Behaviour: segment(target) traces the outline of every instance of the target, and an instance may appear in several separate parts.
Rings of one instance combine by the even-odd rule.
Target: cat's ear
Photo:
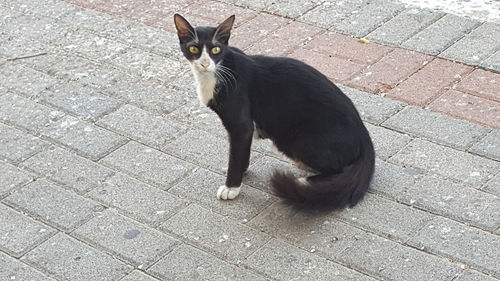
[[[181,42],[183,42],[187,39],[190,40],[195,39],[195,33],[194,29],[190,24],[185,18],[178,14],[174,14],[174,21],[177,31],[178,36]]]
[[[229,39],[232,27],[234,23],[235,17],[235,15],[233,15],[228,18],[222,23],[218,26],[214,35],[214,39],[219,42],[222,43],[227,44]]]

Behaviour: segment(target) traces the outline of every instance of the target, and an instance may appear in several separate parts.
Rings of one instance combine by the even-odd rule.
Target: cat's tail
[[[307,208],[332,210],[343,208],[347,206],[351,207],[357,204],[364,196],[369,187],[374,171],[375,156],[372,144],[370,140],[363,148],[360,156],[354,163],[349,166],[344,168],[342,173],[330,175],[319,174],[305,178],[295,178],[291,173],[275,171],[271,179],[271,185],[277,195],[294,203]]]

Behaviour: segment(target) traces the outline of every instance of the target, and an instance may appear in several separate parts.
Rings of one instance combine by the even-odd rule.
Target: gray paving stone
[[[135,46],[139,48],[148,50],[155,54],[172,57],[173,58],[181,58],[182,54],[178,45],[179,44],[179,40],[176,34],[169,33],[157,28],[133,22],[129,27],[119,32],[108,32],[110,36],[130,45]]]
[[[436,213],[477,226],[484,229],[494,231],[500,224],[500,198],[494,195],[492,195],[463,184],[458,184],[437,176],[426,176],[414,185],[408,186],[405,191],[401,196],[399,200],[426,210]]]
[[[193,204],[178,213],[161,225],[161,229],[179,236],[193,244],[201,247],[224,259],[235,262],[238,260],[242,260],[269,240],[269,236],[259,232],[245,225],[236,222],[226,217],[217,214]]]
[[[9,192],[17,187],[25,184],[31,182],[34,178],[34,176],[10,164],[0,161],[0,171],[2,171],[2,175],[0,177],[0,198],[5,197]]]
[[[249,222],[249,224],[269,234],[287,241],[299,247],[366,274],[385,280],[399,280],[400,276],[405,276],[405,280],[452,280],[446,278],[454,275],[457,271],[458,267],[450,263],[427,254],[420,253],[411,248],[370,233],[335,219],[336,214],[320,213],[310,213],[299,211],[281,203],[277,202]],[[377,215],[370,215],[365,219],[377,218]],[[420,279],[425,277],[429,279]]]
[[[60,78],[59,80],[66,79],[70,78],[68,71],[76,67],[81,67],[86,64],[90,63],[90,60],[76,56],[70,55],[58,50],[59,51],[55,51],[45,52],[47,54],[24,59],[21,61],[24,65],[43,73],[50,75],[51,77]],[[82,75],[86,75],[83,72]]]
[[[54,18],[58,18],[65,14],[74,12],[79,10],[80,8],[74,5],[62,1],[50,0],[41,0],[31,4],[32,5],[25,5],[24,6],[25,2],[21,0],[9,0],[15,9],[26,13],[44,16]]]
[[[408,242],[412,246],[423,249],[424,251],[440,255],[463,262],[475,268],[492,274],[498,278],[500,275],[500,268],[498,265],[499,256],[498,249],[500,246],[500,236],[496,235],[474,228],[469,227],[463,224],[446,219],[438,216],[436,219],[430,222],[416,235]]]
[[[97,126],[92,123],[80,120],[74,117],[67,116],[46,127],[41,134],[61,144],[74,150],[79,154],[93,160],[97,160],[129,141],[124,137]]]
[[[373,276],[382,276],[393,275],[398,268],[397,264],[390,264],[386,267],[381,267],[387,260],[388,254],[397,250],[400,252],[406,249],[397,246],[397,243],[391,241],[365,232],[362,232],[352,227],[348,228],[340,226],[342,230],[341,235],[336,235],[334,239],[334,244],[343,244],[342,250],[335,254],[335,260],[349,266],[354,269],[367,273]],[[406,271],[403,275],[407,278],[410,272]],[[381,279],[385,280],[386,277]],[[335,226],[334,224],[330,228]]]
[[[116,259],[93,248],[64,234],[60,233],[47,241],[43,244],[27,254],[23,260],[37,268],[48,272],[59,279],[78,281],[98,280],[107,281],[111,281],[118,280],[133,268]]]
[[[248,222],[250,226],[274,237],[285,240],[296,246],[303,248],[309,251],[316,251],[322,255],[333,259],[343,250],[350,246],[353,235],[361,231],[354,227],[339,221],[334,218],[334,214],[313,212],[307,212],[293,207],[293,206],[282,201],[279,201],[274,203]]]
[[[125,32],[125,31],[130,29],[134,24],[138,24],[137,22],[123,17],[116,17],[106,13],[97,10],[81,8],[71,13],[67,13],[58,17],[58,20],[67,25],[72,25],[77,26],[82,29],[94,31],[96,33],[105,35],[110,36]]]
[[[94,246],[102,248],[111,253],[125,260],[136,267],[141,268],[149,266],[158,260],[176,245],[177,241],[171,237],[159,231],[147,226],[143,225],[123,216],[112,210],[108,210],[99,214],[92,219],[72,232],[72,236],[76,237],[89,243]]]
[[[4,86],[0,85],[0,95],[6,94],[6,93],[10,91]]]
[[[229,155],[229,141],[200,130],[192,129],[185,134],[177,138],[172,142],[168,143],[164,148],[165,151],[183,159],[196,163],[203,167],[212,169],[217,171],[224,172],[227,167],[227,163]],[[250,158],[250,165],[256,161],[261,156],[257,153],[251,153]]]
[[[38,271],[28,266],[16,259],[1,252],[0,253],[0,280],[15,280],[38,281],[55,281],[54,279],[50,278]]]
[[[377,125],[381,123],[399,111],[405,106],[403,103],[385,98],[374,94],[370,94],[356,89],[343,86],[341,86],[342,91],[351,99],[359,112],[363,120],[371,123]]]
[[[458,279],[457,277],[456,281],[497,281],[498,279],[491,277],[476,271],[470,270],[466,270]]]
[[[376,157],[386,160],[395,154],[404,147],[411,141],[411,137],[407,135],[391,130],[378,126],[371,125],[370,123],[364,123],[368,130],[372,139],[373,144],[375,148]]]
[[[194,166],[188,163],[146,146],[133,142],[129,143],[118,149],[100,161],[104,164],[126,172],[135,177],[162,189],[167,189],[193,172]]]
[[[164,84],[157,83],[153,81],[149,81],[137,79],[122,79],[120,78],[110,83],[103,88],[104,93],[111,96],[149,111],[158,114],[168,114],[180,107],[196,94],[193,82],[191,87],[179,87],[177,82],[175,81]],[[187,79],[185,75],[178,78],[185,80]],[[190,81],[193,79],[189,76]]]
[[[139,75],[147,79],[154,78],[165,82],[170,81],[182,73],[188,71],[188,64],[180,61],[177,59],[172,59],[158,55],[136,48],[131,48],[122,53],[118,54],[113,60],[113,64],[127,72],[135,75]]]
[[[78,193],[83,194],[98,186],[108,178],[115,173],[111,170],[84,158],[76,155],[63,149],[55,147],[50,147],[27,160],[22,163],[22,165],[56,182],[74,190]]]
[[[378,1],[374,2],[370,2],[360,8],[358,13],[354,13],[340,22],[335,23],[331,29],[332,29],[357,37],[361,37],[365,36],[385,22],[391,19],[401,12],[404,8],[404,5],[389,1]]]
[[[156,279],[138,270],[135,270],[133,271],[122,279],[119,281],[158,281],[158,279]]]
[[[399,199],[408,186],[412,186],[425,174],[422,170],[409,167],[407,168],[396,165],[391,163],[376,159],[375,167],[375,171],[370,188],[370,191],[395,199]]]
[[[164,221],[184,207],[187,202],[174,196],[169,193],[129,177],[121,173],[117,173],[98,186],[86,195],[89,197],[104,204],[115,208],[126,215],[139,221],[147,224],[156,225]]]
[[[48,125],[63,117],[64,113],[37,103],[33,100],[22,97],[12,93],[8,93],[0,96],[0,120],[24,128],[28,130],[39,131]]]
[[[11,18],[11,22],[7,24],[7,32],[10,32],[12,36],[20,36],[52,45],[63,38],[67,31],[73,28],[70,26],[58,24],[56,20],[52,18],[34,14],[23,13],[19,18]],[[19,4],[26,6],[25,3]]]
[[[474,28],[480,24],[480,22],[476,20],[450,14],[445,14],[444,16],[426,28],[414,35],[402,44],[401,46],[409,49],[414,50],[428,54],[437,55],[468,33]]]
[[[217,188],[225,183],[225,177],[201,168],[192,175],[168,190],[169,192],[177,195],[182,198],[186,198],[195,202],[206,208],[210,209],[217,213],[246,221],[250,219],[259,213],[263,209],[275,200],[271,195],[249,186],[243,185],[239,196],[234,200],[225,201],[216,199]]]
[[[73,81],[69,81],[56,85],[32,97],[36,99],[49,104],[61,110],[85,119],[95,120],[108,113],[114,110],[120,106],[120,102],[115,99],[105,95],[102,95],[96,88]]]
[[[493,70],[493,71],[500,72],[500,49],[493,54],[485,59],[480,65],[482,67]]]
[[[204,105],[201,105],[197,98],[190,100],[185,104],[169,114],[169,116],[183,123],[188,124],[197,128],[217,135],[223,137],[227,137],[227,132],[217,114]]]
[[[34,136],[21,131],[9,126],[0,123],[0,158],[8,160],[14,162],[19,162],[24,160],[30,157],[49,145],[48,143]]]
[[[346,18],[357,11],[368,1],[364,0],[350,0],[348,1],[339,2],[333,1],[328,1],[324,2],[320,5],[310,10],[300,17],[299,19],[305,22],[309,23],[326,28],[328,28]]]
[[[310,0],[298,2],[282,0],[278,0],[270,3],[265,8],[265,10],[272,13],[290,18],[296,18],[303,15],[303,14],[318,5],[323,1],[315,0]]]
[[[488,182],[482,189],[483,190],[490,193],[495,194],[498,196],[500,196],[500,176],[498,175],[496,175],[493,179]]]
[[[187,128],[183,126],[174,120],[160,116],[155,115],[131,105],[124,105],[124,106],[100,120],[96,123],[112,131],[117,132],[130,138],[158,149],[162,149],[167,144],[187,131]]]
[[[125,80],[129,75],[109,65],[96,63],[88,59],[61,52],[51,52],[46,55],[23,60],[23,63],[35,69],[61,79],[72,81],[78,81],[83,84],[87,84],[99,87],[107,85],[112,81],[119,79]]]
[[[423,9],[411,8],[402,12],[366,36],[370,39],[376,41],[398,46],[405,41],[418,32],[443,16],[443,13]]]
[[[15,18],[21,15],[22,15],[22,13],[18,11],[14,10],[5,3],[7,1],[3,1],[5,2],[0,3],[0,16],[6,20],[11,18]],[[3,27],[7,24],[3,21],[4,22],[0,23],[0,26]]]
[[[271,156],[280,160],[291,163],[291,160],[278,150],[271,140],[267,139],[261,139],[257,140],[253,139],[252,142],[252,150],[253,150],[265,155]]]
[[[470,148],[469,151],[481,155],[500,161],[500,130],[492,130],[491,132],[477,143]]]
[[[296,246],[318,254],[332,260],[338,260],[339,254],[345,250],[356,245],[360,239],[364,239],[368,236],[373,236],[375,240],[382,240],[386,241],[386,239],[374,235],[368,234],[357,227],[347,224],[336,219],[336,213],[331,213],[308,211],[300,210],[280,201],[273,204],[262,212],[248,223],[251,226],[273,236],[286,241]]]
[[[109,39],[81,29],[78,29],[73,32],[67,33],[64,39],[57,43],[65,52],[78,55],[103,63],[113,63],[113,58],[122,53],[126,52],[130,47],[127,45],[114,40]]]
[[[175,249],[146,271],[162,280],[180,281],[185,280],[199,281],[206,280],[255,280],[267,280],[262,277],[243,269],[227,263],[213,256],[191,246],[184,244]]]
[[[387,240],[383,240],[372,235],[361,234],[355,243],[340,254],[338,259],[339,261],[367,274],[381,278],[383,280],[401,280],[402,276],[406,280],[410,281],[429,280],[436,280],[450,281],[454,279],[462,270],[460,266],[447,260]]]
[[[500,44],[500,24],[485,22],[463,38],[451,46],[440,54],[442,57],[463,62],[469,64],[477,65],[482,61],[487,58],[495,52]]]
[[[31,38],[23,37],[11,37],[10,40],[0,40],[0,56],[7,58],[16,58],[25,56],[28,54],[40,54],[52,49],[49,45]]]
[[[33,216],[34,216],[47,223],[53,225],[66,231],[70,231],[93,216],[94,212],[98,211],[103,208],[93,201],[79,196],[71,192],[57,186],[43,179],[42,179],[27,185],[2,201]]]
[[[144,49],[150,50],[154,53],[161,55],[165,55],[173,57],[180,57],[181,53],[178,44],[178,38],[176,34],[168,33],[163,30],[142,24],[127,18],[109,16],[111,15],[98,11],[86,9],[67,14],[59,19],[66,23],[90,30],[94,32],[109,38],[113,38],[128,45],[132,45]],[[181,4],[176,1],[174,1],[174,5]],[[163,3],[162,8],[166,3]]]
[[[281,161],[273,157],[263,156],[250,166],[243,180],[247,184],[258,188],[262,190],[267,192],[271,192],[270,183],[271,177],[274,171],[291,172],[298,177],[302,177],[312,174],[301,170],[300,170],[295,166],[290,163]]]
[[[496,161],[487,159],[450,148],[442,146],[420,139],[416,139],[390,159],[391,161],[399,164],[412,166],[418,168],[434,172],[441,175],[465,182],[472,185],[477,185],[485,182],[493,177],[497,172],[500,165]]]
[[[261,10],[265,9],[268,4],[269,6],[269,1],[259,0],[221,0],[221,2],[223,2],[240,6],[244,7],[248,7],[257,10]]]
[[[29,68],[20,64],[10,63],[3,63],[0,68],[0,84],[5,87],[11,91],[17,92],[27,96],[35,95],[58,82],[58,80],[48,75]]]
[[[360,203],[353,208],[349,208],[337,213],[336,217],[349,224],[355,225],[367,230],[389,238],[394,240],[405,241],[408,239],[428,221],[432,218],[430,214],[404,205],[391,200],[385,199],[373,194],[368,194]]]
[[[487,134],[490,132],[490,129],[461,120],[444,115],[419,108],[408,106],[381,124],[386,127],[410,134],[416,137],[424,138],[438,143],[447,145],[458,148],[462,150],[466,150],[472,145],[476,143]]]
[[[0,204],[0,249],[15,257],[19,257],[56,233],[56,231],[52,228],[42,224],[34,220],[27,216],[15,211],[7,206]]]
[[[57,24],[54,19],[47,18],[42,16],[23,14],[17,17],[4,18],[3,34],[7,34],[6,39],[0,42],[0,53],[3,53],[6,57],[15,58],[45,53],[46,52],[55,49],[53,45],[57,41],[62,39],[67,31],[68,27]]]
[[[344,280],[375,280],[369,277],[325,259],[273,239],[263,247],[258,250],[244,262],[247,266],[270,277],[283,280],[290,280],[294,279],[301,280],[320,280],[326,276],[333,279]]]

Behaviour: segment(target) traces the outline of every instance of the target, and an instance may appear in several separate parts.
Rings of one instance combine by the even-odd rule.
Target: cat
[[[239,194],[243,176],[248,168],[252,137],[269,138],[282,153],[310,171],[314,171],[315,175],[307,177],[295,178],[291,173],[275,171],[271,179],[271,186],[276,194],[288,201],[295,202],[299,205],[335,209],[353,206],[363,198],[370,184],[374,171],[375,153],[370,136],[351,100],[335,85],[316,69],[300,61],[291,58],[254,55],[247,55],[239,49],[228,45],[235,16],[230,17],[216,27],[194,27],[180,14],[174,14],[174,20],[182,53],[189,62],[196,82],[199,100],[218,115],[228,133],[230,146],[230,151],[226,182],[217,191],[217,199],[228,200],[236,198]]]

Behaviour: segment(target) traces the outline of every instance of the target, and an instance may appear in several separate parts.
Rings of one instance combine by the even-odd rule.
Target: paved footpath
[[[0,280],[125,280],[407,280],[500,281],[500,66],[500,25],[386,1],[300,1],[88,0],[4,0],[0,2],[0,200]],[[215,192],[224,179],[228,151],[225,133],[216,117],[197,102],[189,69],[179,52],[172,24],[172,13],[179,12],[196,24],[214,24],[235,13],[237,20],[232,43],[248,52],[297,57],[315,66],[340,85],[358,107],[374,141],[378,157],[374,183],[366,199],[355,208],[329,213],[310,213],[292,209],[269,192],[268,177],[274,168],[299,171],[267,142],[255,142],[248,175],[240,198],[230,202],[217,201]],[[370,43],[360,43],[359,37],[367,38]]]

